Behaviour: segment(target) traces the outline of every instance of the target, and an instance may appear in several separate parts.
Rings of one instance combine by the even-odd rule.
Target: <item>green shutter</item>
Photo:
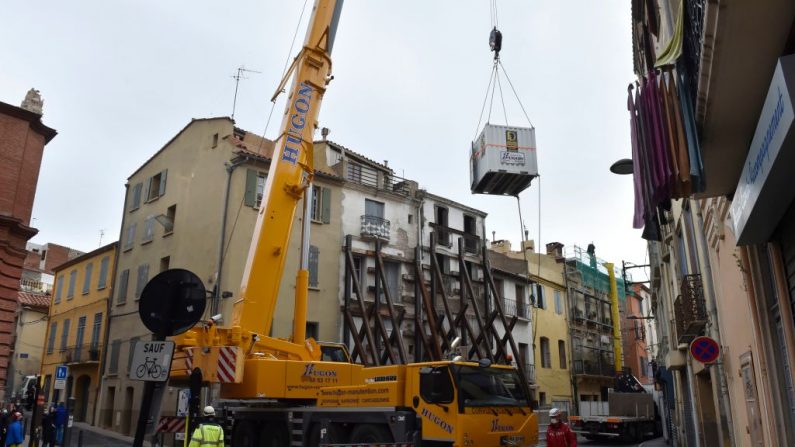
[[[245,193],[244,202],[246,206],[252,207],[256,207],[256,198],[257,176],[257,171],[252,169],[247,169],[246,174]]]
[[[152,184],[153,177],[149,177],[146,184],[142,197],[143,202],[146,203],[149,199],[150,191]]]
[[[330,223],[330,216],[331,212],[330,208],[331,194],[331,189],[323,186],[321,195],[322,203],[322,213],[321,211],[322,219],[322,223],[326,224]]]
[[[162,171],[161,172],[161,177],[160,181],[159,188],[158,196],[162,196],[164,195],[166,190],[167,174],[167,169],[166,169]]]

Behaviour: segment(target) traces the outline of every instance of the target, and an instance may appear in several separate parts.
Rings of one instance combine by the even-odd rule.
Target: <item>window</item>
[[[118,373],[118,367],[120,351],[121,340],[113,340],[111,344],[110,359],[108,367],[108,374],[114,375]]]
[[[263,198],[266,179],[266,174],[253,169],[247,169],[246,173],[246,177],[244,197],[244,205],[255,208],[259,208]]]
[[[319,248],[310,244],[309,251],[309,264],[308,268],[309,278],[309,287],[313,288],[317,288],[319,285],[318,271],[319,259]]]
[[[164,237],[173,233],[174,228],[177,205],[175,204],[168,208],[164,219],[160,221],[164,228]],[[160,217],[162,218],[162,214]]]
[[[348,175],[349,173],[348,179],[354,182],[358,183],[362,183],[362,166],[359,164],[351,162],[349,164]]]
[[[85,294],[84,295],[89,293],[92,274],[93,268],[93,263],[89,263],[86,265],[85,274],[83,287],[82,294]]]
[[[119,279],[119,284],[117,298],[117,305],[120,305],[126,303],[128,286],[129,278],[129,269],[126,269],[121,272]]]
[[[145,202],[149,202],[155,200],[164,195],[166,190],[167,174],[167,170],[164,170],[159,173],[153,176],[148,179],[147,187],[145,189]]]
[[[146,219],[144,223],[144,231],[142,237],[142,245],[152,241],[154,235],[154,231],[155,215],[149,215]]]
[[[560,368],[562,369],[566,369],[567,367],[567,363],[566,352],[565,343],[562,339],[558,341],[559,354]]]
[[[92,331],[91,340],[91,349],[93,350],[98,349],[100,342],[102,319],[103,314],[100,312],[94,315]]]
[[[126,366],[128,370],[130,365],[131,365],[134,353],[135,345],[139,342],[140,338],[141,337],[132,337],[129,341],[128,352],[128,356]]]
[[[109,256],[104,256],[101,261],[99,277],[97,290],[103,290],[106,286],[107,277],[109,266]]]
[[[216,148],[218,144],[219,136],[218,132],[213,135],[212,144],[212,148]]]
[[[384,203],[368,199],[365,199],[365,215],[369,217],[374,217],[382,219],[384,218],[385,207]]]
[[[504,296],[504,281],[501,279],[494,278],[493,282],[496,289],[495,293],[497,294],[496,298],[498,298],[502,299]]]
[[[357,278],[359,282],[360,292],[364,295],[362,296],[366,295],[367,287],[367,277],[364,273],[364,266],[367,264],[364,258],[357,256],[353,258],[353,270],[352,274]],[[351,278],[350,288],[351,298],[356,299],[356,292]]]
[[[454,398],[454,390],[451,376],[448,367],[443,366],[441,367],[426,367],[420,369],[420,394],[425,401],[431,403],[451,403]]]
[[[308,338],[312,338],[316,340],[318,340],[319,334],[319,323],[317,322],[307,321],[306,324],[306,337]]]
[[[538,283],[534,285],[535,292],[535,303],[538,308],[542,309],[546,309],[546,306],[544,292],[544,286]]]
[[[54,303],[57,304],[61,302],[62,293],[63,289],[64,276],[63,275],[59,275],[57,279],[57,284],[56,291],[54,299]]]
[[[160,270],[158,271],[162,272],[169,269],[170,263],[170,258],[171,257],[167,256],[160,259]]]
[[[57,329],[57,322],[52,322],[50,326],[50,331],[48,336],[47,353],[47,354],[51,354],[53,353],[56,335]]]
[[[515,292],[517,311],[517,316],[525,318],[529,318],[526,303],[525,287],[520,284],[515,284]]]
[[[478,242],[476,226],[476,217],[468,215],[464,215],[464,247],[467,252],[472,253],[477,253],[478,249]]]
[[[451,244],[449,231],[448,233],[447,229],[449,225],[448,218],[449,212],[446,207],[436,206],[435,209],[435,218],[437,238],[439,244],[447,246]]]
[[[413,222],[413,214],[408,214],[408,224],[412,224]]]
[[[546,406],[546,393],[544,392],[540,392],[539,395],[539,405],[543,407],[544,406]]]
[[[549,339],[545,337],[540,337],[541,361],[541,368],[551,368],[551,356],[550,352]]]
[[[85,331],[87,316],[81,316],[78,321],[78,325],[77,329],[75,346],[79,349],[83,344],[85,335]]]
[[[69,283],[68,288],[67,295],[67,299],[72,299],[74,295],[74,291],[77,275],[77,271],[73,269],[70,273]]]
[[[63,327],[61,336],[60,349],[61,352],[65,351],[67,347],[69,333],[70,325],[70,319],[65,319],[63,322]]]
[[[124,251],[132,249],[134,242],[137,224],[132,222],[127,229],[125,242],[124,247]]]
[[[311,219],[315,222],[330,223],[330,210],[331,192],[330,188],[322,187],[313,184],[313,186],[311,201]]]
[[[140,299],[141,294],[148,280],[148,276],[149,264],[143,264],[138,267],[135,297],[136,300]]]
[[[131,192],[132,196],[131,200],[130,211],[134,211],[140,207],[142,188],[143,184],[140,182],[134,185]]]
[[[384,262],[384,273],[390,298],[393,303],[401,303],[400,288],[400,274],[401,268],[400,263],[386,261],[388,262]]]
[[[561,315],[563,314],[563,309],[561,292],[558,290],[554,290],[554,294],[555,310],[556,314]]]

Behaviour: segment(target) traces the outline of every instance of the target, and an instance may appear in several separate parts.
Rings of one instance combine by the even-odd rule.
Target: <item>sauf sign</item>
[[[795,195],[795,190],[792,186],[792,171],[795,166],[795,113],[793,109],[793,94],[795,94],[795,56],[787,56],[779,59],[768,92],[731,206],[730,212],[734,231],[738,245],[744,245],[765,242],[772,233]]]

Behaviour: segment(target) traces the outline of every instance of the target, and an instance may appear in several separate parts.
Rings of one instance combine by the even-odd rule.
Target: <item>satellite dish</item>
[[[195,325],[203,316],[206,305],[206,293],[205,288],[200,278],[190,271],[182,269],[170,269],[160,273],[150,280],[143,289],[139,304],[139,315],[144,325],[156,335],[169,336],[177,335],[185,332]]]

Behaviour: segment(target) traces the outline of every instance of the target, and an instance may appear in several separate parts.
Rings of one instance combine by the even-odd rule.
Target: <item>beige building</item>
[[[35,291],[20,290],[18,294],[15,335],[13,345],[13,358],[9,367],[8,386],[7,395],[11,397],[24,397],[24,391],[21,387],[24,383],[24,377],[31,375],[38,375],[42,364],[42,354],[47,328],[47,322],[48,310],[51,298],[49,294]]]
[[[136,341],[151,339],[151,335],[141,323],[137,312],[138,302],[145,284],[158,273],[170,268],[182,268],[192,271],[201,278],[208,292],[208,318],[211,312],[221,313],[226,321],[230,321],[234,298],[239,288],[273,149],[273,143],[235,127],[230,118],[194,119],[128,178],[119,245],[119,253],[108,341],[108,357],[103,374],[103,385],[97,421],[101,426],[128,435],[135,431],[144,383],[128,379],[128,368],[132,347]],[[339,227],[339,180],[333,173],[317,172],[313,189],[309,308],[307,335],[329,340],[338,340],[339,243],[341,231]],[[299,203],[273,326],[273,335],[287,337],[291,334],[293,293],[299,255],[301,203]],[[163,414],[174,413],[176,390],[168,387],[163,402]]]

